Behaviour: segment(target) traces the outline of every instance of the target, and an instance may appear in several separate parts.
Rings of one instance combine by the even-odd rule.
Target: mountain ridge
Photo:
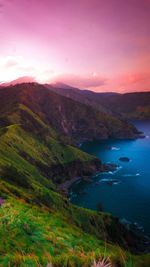
[[[42,85],[36,83],[32,83],[28,84],[25,84],[8,87],[1,91],[1,99],[5,98],[1,101],[6,102],[7,96],[7,92],[12,90],[9,88],[13,89],[11,93],[13,98],[15,93],[21,98],[22,104],[24,104],[31,108],[33,112],[38,113],[38,110],[42,109],[41,110],[44,120],[53,125],[63,134],[67,135],[79,141],[79,142],[85,139],[103,139],[111,137],[112,138],[132,138],[136,137],[138,133],[135,128],[131,124],[112,115],[104,112],[101,112],[94,108],[90,107],[86,104],[75,101],[56,93],[51,92]],[[49,115],[51,112],[52,116]],[[22,88],[22,90],[19,89]]]
[[[77,88],[72,87],[68,88],[68,86],[63,85],[63,87],[62,88],[60,84],[56,84],[53,88],[51,85],[46,85],[49,89],[72,99],[75,99],[80,102],[83,103],[87,104],[99,110],[107,113],[113,115],[129,120],[132,119],[150,119],[150,91],[140,92],[136,92],[122,93],[124,94],[113,92],[96,92],[88,90],[81,90]]]

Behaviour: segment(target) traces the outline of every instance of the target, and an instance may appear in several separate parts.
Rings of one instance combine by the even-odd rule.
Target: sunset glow
[[[27,81],[35,80],[41,83],[49,83],[58,81],[82,88],[91,89],[97,91],[150,91],[150,1],[148,0],[88,0],[79,0],[75,1],[69,0],[20,0],[0,0],[0,82],[7,82],[25,76]]]

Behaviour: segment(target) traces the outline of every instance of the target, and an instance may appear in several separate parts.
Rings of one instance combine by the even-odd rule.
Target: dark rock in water
[[[129,162],[131,160],[127,157],[120,157],[119,159],[120,161]]]
[[[138,134],[138,138],[144,139],[146,136],[144,134],[140,134],[139,136]]]

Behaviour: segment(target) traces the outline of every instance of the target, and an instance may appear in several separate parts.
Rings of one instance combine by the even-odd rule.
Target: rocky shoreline
[[[59,192],[66,194],[67,196],[70,188],[73,184],[74,183],[82,179],[81,177],[74,177],[70,180],[68,180],[62,183],[57,187]]]
[[[76,176],[71,178],[72,179],[66,180],[66,181],[62,183],[57,186],[58,191],[65,195],[66,196],[68,196],[70,187],[76,182],[82,180],[89,181],[91,180],[90,176],[93,174],[97,175],[96,174],[96,173],[103,172],[115,171],[116,170],[118,166],[115,164],[101,164],[99,161],[100,166],[99,166],[100,168],[96,170],[92,169],[94,170],[89,173],[90,174],[84,175],[84,174],[80,176]]]

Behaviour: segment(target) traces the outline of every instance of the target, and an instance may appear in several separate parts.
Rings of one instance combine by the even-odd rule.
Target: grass
[[[49,187],[53,188],[55,187],[52,181],[51,173],[49,170],[52,165],[62,164],[67,164],[74,161],[87,162],[94,158],[76,148],[69,145],[63,145],[57,140],[50,136],[47,137],[47,141],[42,140],[29,132],[26,132],[20,125],[16,124],[4,128],[1,131],[0,154],[0,172],[1,176],[4,176],[4,169],[6,174],[12,172],[11,168],[15,168],[18,173],[22,174],[22,176],[29,180],[30,184],[40,183],[44,184]]]
[[[52,262],[54,266],[74,267],[75,266],[91,266],[94,259],[97,259],[101,256],[109,256],[112,262],[123,264],[120,266],[129,266],[125,264],[134,260],[134,265],[130,266],[148,266],[143,264],[144,257],[136,257],[130,255],[119,247],[105,242],[96,238],[95,236],[86,233],[78,227],[72,224],[57,210],[50,211],[44,207],[40,208],[34,205],[30,205],[21,200],[19,200],[8,198],[0,209],[0,234],[1,238],[0,247],[0,266],[46,266],[48,262]],[[139,258],[140,258],[140,265],[138,265]]]

